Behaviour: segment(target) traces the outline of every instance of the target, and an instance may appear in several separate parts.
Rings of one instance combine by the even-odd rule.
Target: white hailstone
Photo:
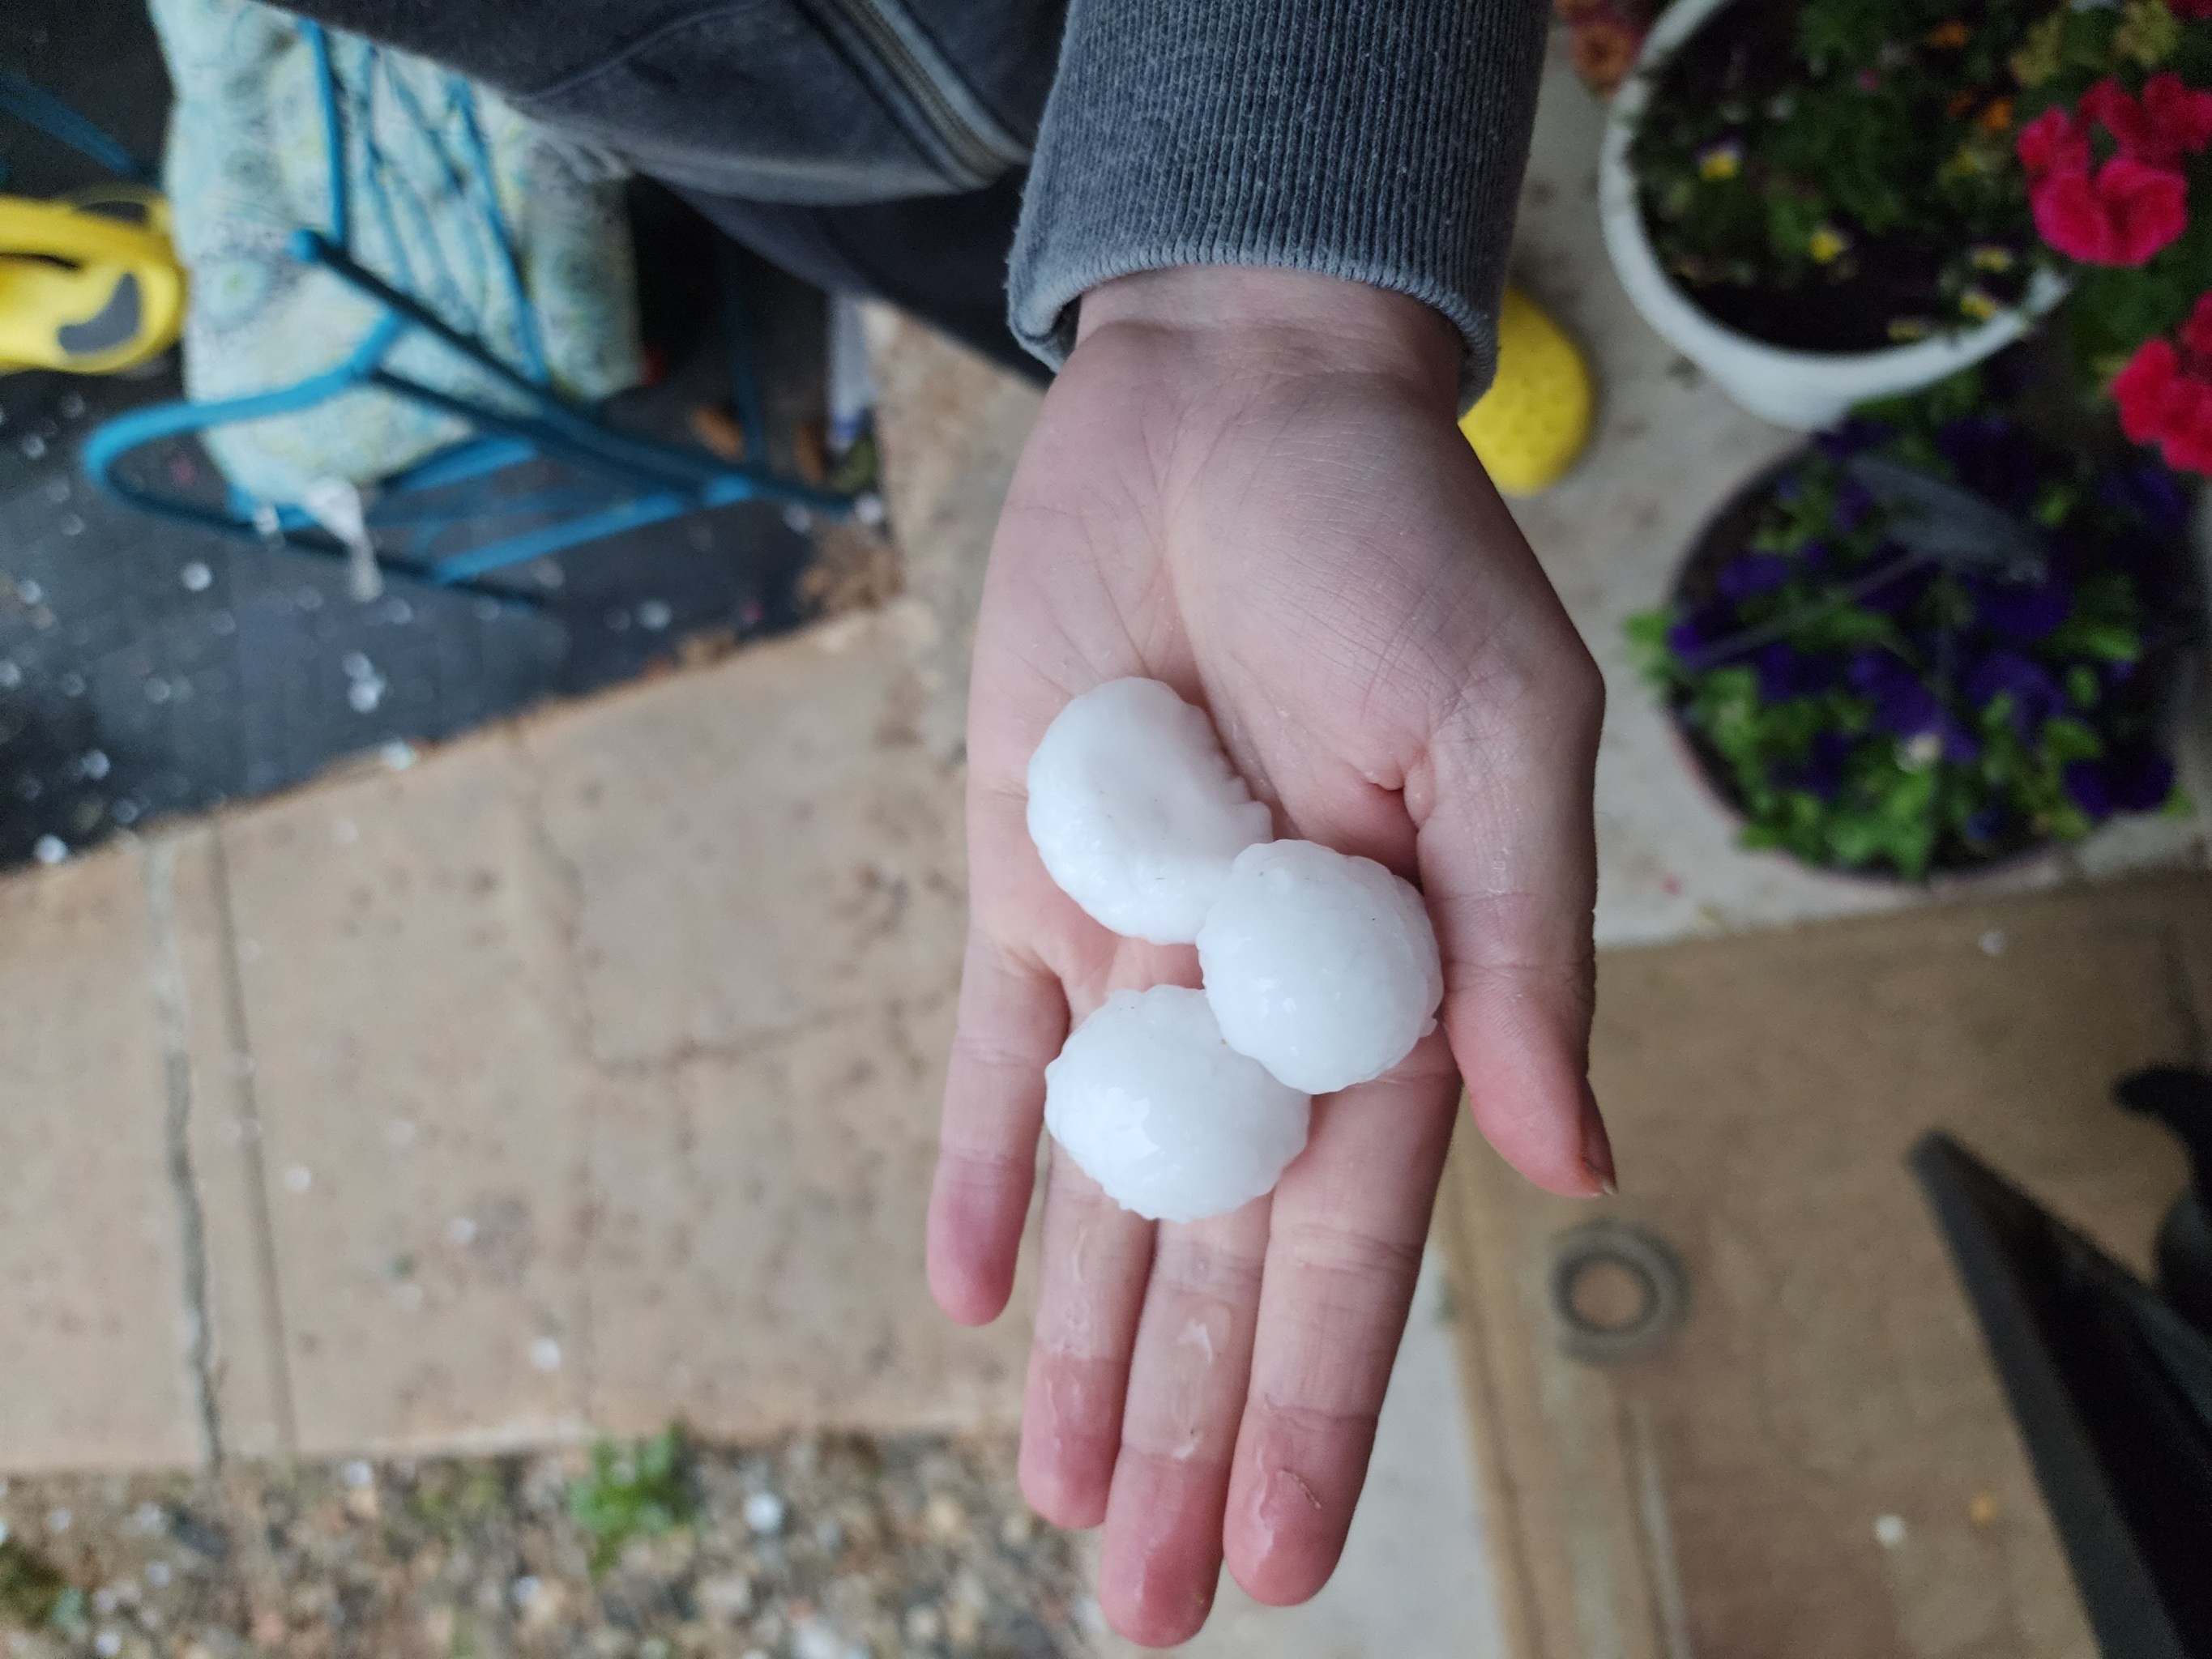
[[[1435,934],[1420,894],[1379,864],[1306,841],[1283,841],[1251,848],[1238,857],[1196,939],[1208,999],[1229,1047],[1259,1061],[1284,1083],[1312,1094],[1327,1093],[1378,1077],[1398,1064],[1432,1027],[1444,988]]]
[[[1149,1219],[1185,1222],[1224,1214],[1269,1191],[1306,1143],[1310,1100],[1224,1044],[1204,992],[1163,985],[1146,991],[1116,992],[1076,1030],[1046,1070],[1046,1124],[1059,1144],[1118,1204]]]
[[[1029,832],[1052,879],[1094,919],[1117,933],[1164,944],[1192,942],[1236,855],[1272,834],[1271,813],[1255,799],[1223,752],[1206,715],[1158,680],[1125,678],[1105,684],[1071,701],[1050,726],[1028,766]]]

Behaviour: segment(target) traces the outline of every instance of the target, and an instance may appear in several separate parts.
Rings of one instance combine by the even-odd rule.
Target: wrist
[[[1439,312],[1417,300],[1370,285],[1296,269],[1206,264],[1135,272],[1103,283],[1082,296],[1076,344],[1122,336],[1175,337],[1182,349],[1194,349],[1218,370],[1273,372],[1297,376],[1348,374],[1389,377],[1450,411],[1456,399],[1462,346],[1457,331]]]

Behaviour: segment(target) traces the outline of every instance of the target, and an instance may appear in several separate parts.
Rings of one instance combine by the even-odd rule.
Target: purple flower
[[[1966,416],[1948,422],[1936,434],[1937,447],[1951,464],[1959,484],[2014,514],[2025,514],[2035,498],[2039,480],[2038,460],[2028,445],[2013,423],[1992,416]]]
[[[1876,501],[1872,492],[1856,478],[1845,478],[1839,487],[1834,516],[1837,526],[1846,532],[1857,528],[1876,506]]]
[[[2121,472],[2105,474],[2099,481],[2098,497],[2107,506],[2134,512],[2162,536],[2172,536],[2185,526],[2191,509],[2188,498],[2170,471],[2153,462]]]
[[[1736,605],[1775,590],[1787,584],[1794,574],[1791,561],[1779,555],[1764,553],[1746,553],[1734,559],[1718,573],[1716,584],[1722,596]]]
[[[2064,788],[2077,806],[2094,821],[2100,821],[2119,811],[2151,811],[2163,805],[2172,792],[2175,769],[2169,758],[2148,744],[2136,743],[2117,749],[2097,759],[2073,763],[2063,769]]]
[[[1974,602],[1976,623],[2000,638],[2020,644],[2046,638],[2065,621],[2074,605],[2071,586],[2055,572],[2040,583],[2010,583],[1972,577],[1964,580]]]
[[[1917,678],[1902,661],[1887,651],[1870,647],[1856,650],[1849,659],[1845,675],[1852,689],[1866,696],[1877,698],[1903,684],[1917,683]]]
[[[1710,602],[1686,611],[1668,629],[1666,640],[1678,657],[1692,660],[1738,627],[1734,606],[1723,602]]]
[[[2004,826],[2007,816],[2001,806],[1992,804],[1980,808],[1972,814],[1962,827],[1964,835],[1968,841],[1979,844],[1985,844],[1995,840]]]
[[[1978,759],[1981,754],[1980,743],[1955,716],[1946,708],[1941,712],[1935,730],[1941,741],[1942,758],[1957,764],[1968,764]]]
[[[2099,823],[2112,817],[2112,793],[2104,783],[2104,766],[2098,761],[2073,761],[2066,769],[2066,794],[2073,797],[2073,802],[2090,817],[2090,823]]]
[[[1832,656],[1805,654],[1787,643],[1775,642],[1760,648],[1753,658],[1762,701],[1771,703],[1799,696],[1819,695],[1832,688],[1839,678],[1839,665]]]
[[[1967,701],[1983,708],[2003,694],[2013,698],[2012,720],[2018,732],[2025,738],[2066,707],[2067,700],[2060,687],[2043,668],[2020,653],[2002,650],[1990,653],[1967,675],[1963,688]]]
[[[2063,780],[2064,789],[2077,807],[2094,822],[2100,822],[2112,816],[2114,805],[2100,762],[2085,760],[2069,763],[2063,769]]]
[[[1814,442],[1828,459],[1839,464],[1887,441],[1894,434],[1895,428],[1887,422],[1852,416],[1837,426],[1816,434]]]
[[[1869,647],[1854,654],[1846,673],[1853,688],[1873,702],[1875,727],[1908,741],[1931,736],[1939,740],[1942,758],[1963,764],[1979,757],[1979,744],[1942,701],[1907,665],[1886,652]]]
[[[1841,787],[1844,768],[1852,750],[1851,738],[1841,732],[1831,730],[1816,733],[1803,762],[1778,769],[1775,780],[1779,787],[1804,789],[1824,801],[1832,800]]]
[[[2172,793],[2176,771],[2171,760],[2148,744],[2137,743],[2118,750],[2105,757],[2106,779],[2116,807],[2125,811],[2150,811],[2162,807]]]

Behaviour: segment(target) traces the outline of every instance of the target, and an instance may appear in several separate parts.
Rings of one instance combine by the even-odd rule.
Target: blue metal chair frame
[[[375,388],[467,422],[473,434],[378,483],[368,519],[380,568],[434,585],[475,587],[487,574],[623,532],[745,500],[762,499],[836,517],[851,511],[850,498],[773,474],[759,465],[730,465],[703,451],[618,431],[550,388],[534,319],[496,192],[468,82],[449,76],[446,116],[458,114],[464,143],[449,181],[480,202],[491,249],[489,279],[504,286],[520,318],[520,368],[506,363],[484,343],[358,263],[348,250],[356,208],[347,172],[347,101],[357,105],[356,137],[367,147],[365,205],[390,225],[396,207],[420,210],[385,188],[366,106],[378,49],[359,42],[363,73],[349,92],[335,70],[331,38],[317,24],[301,24],[317,64],[329,158],[331,222],[327,232],[295,230],[288,246],[292,257],[322,268],[382,308],[383,315],[338,366],[285,388],[214,402],[179,401],[131,411],[105,422],[87,439],[81,460],[87,477],[105,493],[137,509],[198,527],[258,538],[275,526],[289,547],[343,559],[348,550],[298,505],[257,503],[231,486],[222,506],[152,489],[124,475],[122,462],[146,445],[230,423],[284,416],[362,387]],[[388,366],[393,349],[414,335],[428,336],[477,366],[517,400],[511,408],[428,386]],[[760,398],[744,342],[742,294],[734,258],[722,260],[721,281],[735,404],[749,458],[765,453]],[[459,486],[487,483],[511,468],[553,461],[586,483],[448,501]],[[519,519],[534,522],[456,552],[430,553],[426,545],[459,526]],[[400,82],[386,77],[420,125],[433,130]],[[448,270],[430,274],[449,293],[459,294]]]

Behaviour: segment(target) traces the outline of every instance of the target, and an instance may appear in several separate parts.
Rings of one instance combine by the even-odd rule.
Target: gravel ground
[[[219,1476],[88,1476],[0,1480],[0,1653],[21,1659],[134,1656],[209,1659],[262,1654],[354,1659],[496,1659],[508,1655],[617,1659],[889,1659],[890,1656],[1081,1659],[1099,1622],[1070,1537],[1035,1521],[1016,1490],[1012,1442],[997,1438],[799,1437],[765,1447],[726,1448],[674,1443],[518,1457],[231,1468]]]

